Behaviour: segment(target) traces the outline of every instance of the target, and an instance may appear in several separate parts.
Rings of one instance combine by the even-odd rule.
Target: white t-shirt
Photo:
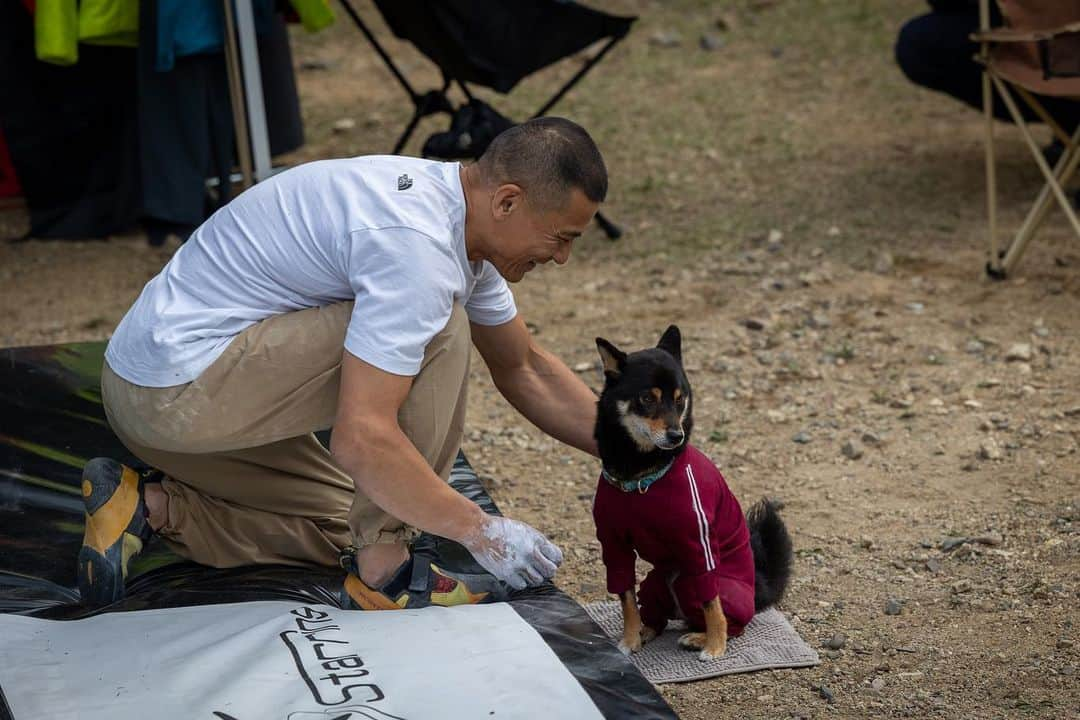
[[[464,236],[465,202],[457,164],[389,156],[371,156],[312,162],[287,170],[250,188],[211,216],[147,285],[120,324],[105,350],[109,366],[121,377],[140,386],[165,387],[191,382],[220,356],[237,333],[271,315],[356,299],[344,345],[349,352],[384,371],[399,375],[416,375],[428,342],[446,326],[455,303],[462,303],[472,323],[495,326],[512,320],[517,310],[506,282],[489,263],[468,261]]]

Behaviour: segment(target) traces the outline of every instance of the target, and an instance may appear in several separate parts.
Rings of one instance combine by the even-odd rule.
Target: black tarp
[[[103,418],[98,381],[104,347],[99,343],[0,350],[0,611],[60,620],[84,618],[94,613],[261,600],[283,600],[337,605],[343,577],[339,570],[265,566],[217,570],[181,560],[156,540],[134,562],[125,600],[95,612],[79,604],[75,583],[75,560],[82,535],[83,521],[79,490],[82,465],[91,457],[104,454],[131,463],[136,462],[112,434]],[[677,716],[575,601],[551,584],[514,594],[510,603],[517,613],[537,630],[607,718],[669,719]],[[419,539],[414,552],[434,558],[440,566],[461,570],[479,570],[463,547],[426,534]],[[459,456],[451,480],[454,487],[490,513],[499,512],[463,456]],[[11,718],[0,687],[0,720]]]

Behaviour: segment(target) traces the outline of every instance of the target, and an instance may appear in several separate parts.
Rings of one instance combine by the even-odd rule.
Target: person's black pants
[[[969,39],[970,34],[978,30],[979,20],[977,8],[958,7],[954,9],[938,10],[913,18],[904,25],[898,36],[895,52],[897,62],[904,73],[913,83],[951,96],[977,109],[982,109],[982,93],[981,66],[973,60],[980,46]],[[1036,98],[1067,132],[1072,132],[1080,121],[1080,103],[1068,99],[1036,94]],[[996,118],[1011,122],[1012,118],[1002,100],[995,91],[993,111]],[[1026,120],[1038,122],[1040,118],[1017,96],[1017,106]],[[995,25],[1000,23],[999,17],[994,19]]]

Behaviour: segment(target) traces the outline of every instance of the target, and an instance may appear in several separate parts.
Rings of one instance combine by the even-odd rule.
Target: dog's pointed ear
[[[681,336],[679,328],[675,325],[670,325],[662,336],[657,347],[668,352],[680,363],[682,362],[681,355]]]
[[[605,339],[597,337],[596,344],[603,363],[603,369],[605,376],[611,379],[615,379],[620,376],[625,366],[627,355],[618,349]]]

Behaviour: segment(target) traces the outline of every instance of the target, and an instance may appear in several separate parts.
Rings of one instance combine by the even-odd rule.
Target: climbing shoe
[[[495,602],[508,599],[509,588],[489,574],[451,572],[439,567],[426,558],[413,555],[379,588],[372,588],[359,578],[355,561],[355,547],[343,550],[340,558],[342,567],[348,572],[341,595],[341,606],[347,609],[378,610],[408,609],[432,606],[449,606]]]
[[[82,494],[86,512],[84,540],[78,556],[78,584],[83,603],[92,606],[107,605],[122,599],[125,593],[124,583],[130,560],[139,553],[153,534],[148,521],[143,492],[144,483],[160,473],[153,471],[141,475],[131,468],[109,458],[94,458],[85,465],[82,477]]]

